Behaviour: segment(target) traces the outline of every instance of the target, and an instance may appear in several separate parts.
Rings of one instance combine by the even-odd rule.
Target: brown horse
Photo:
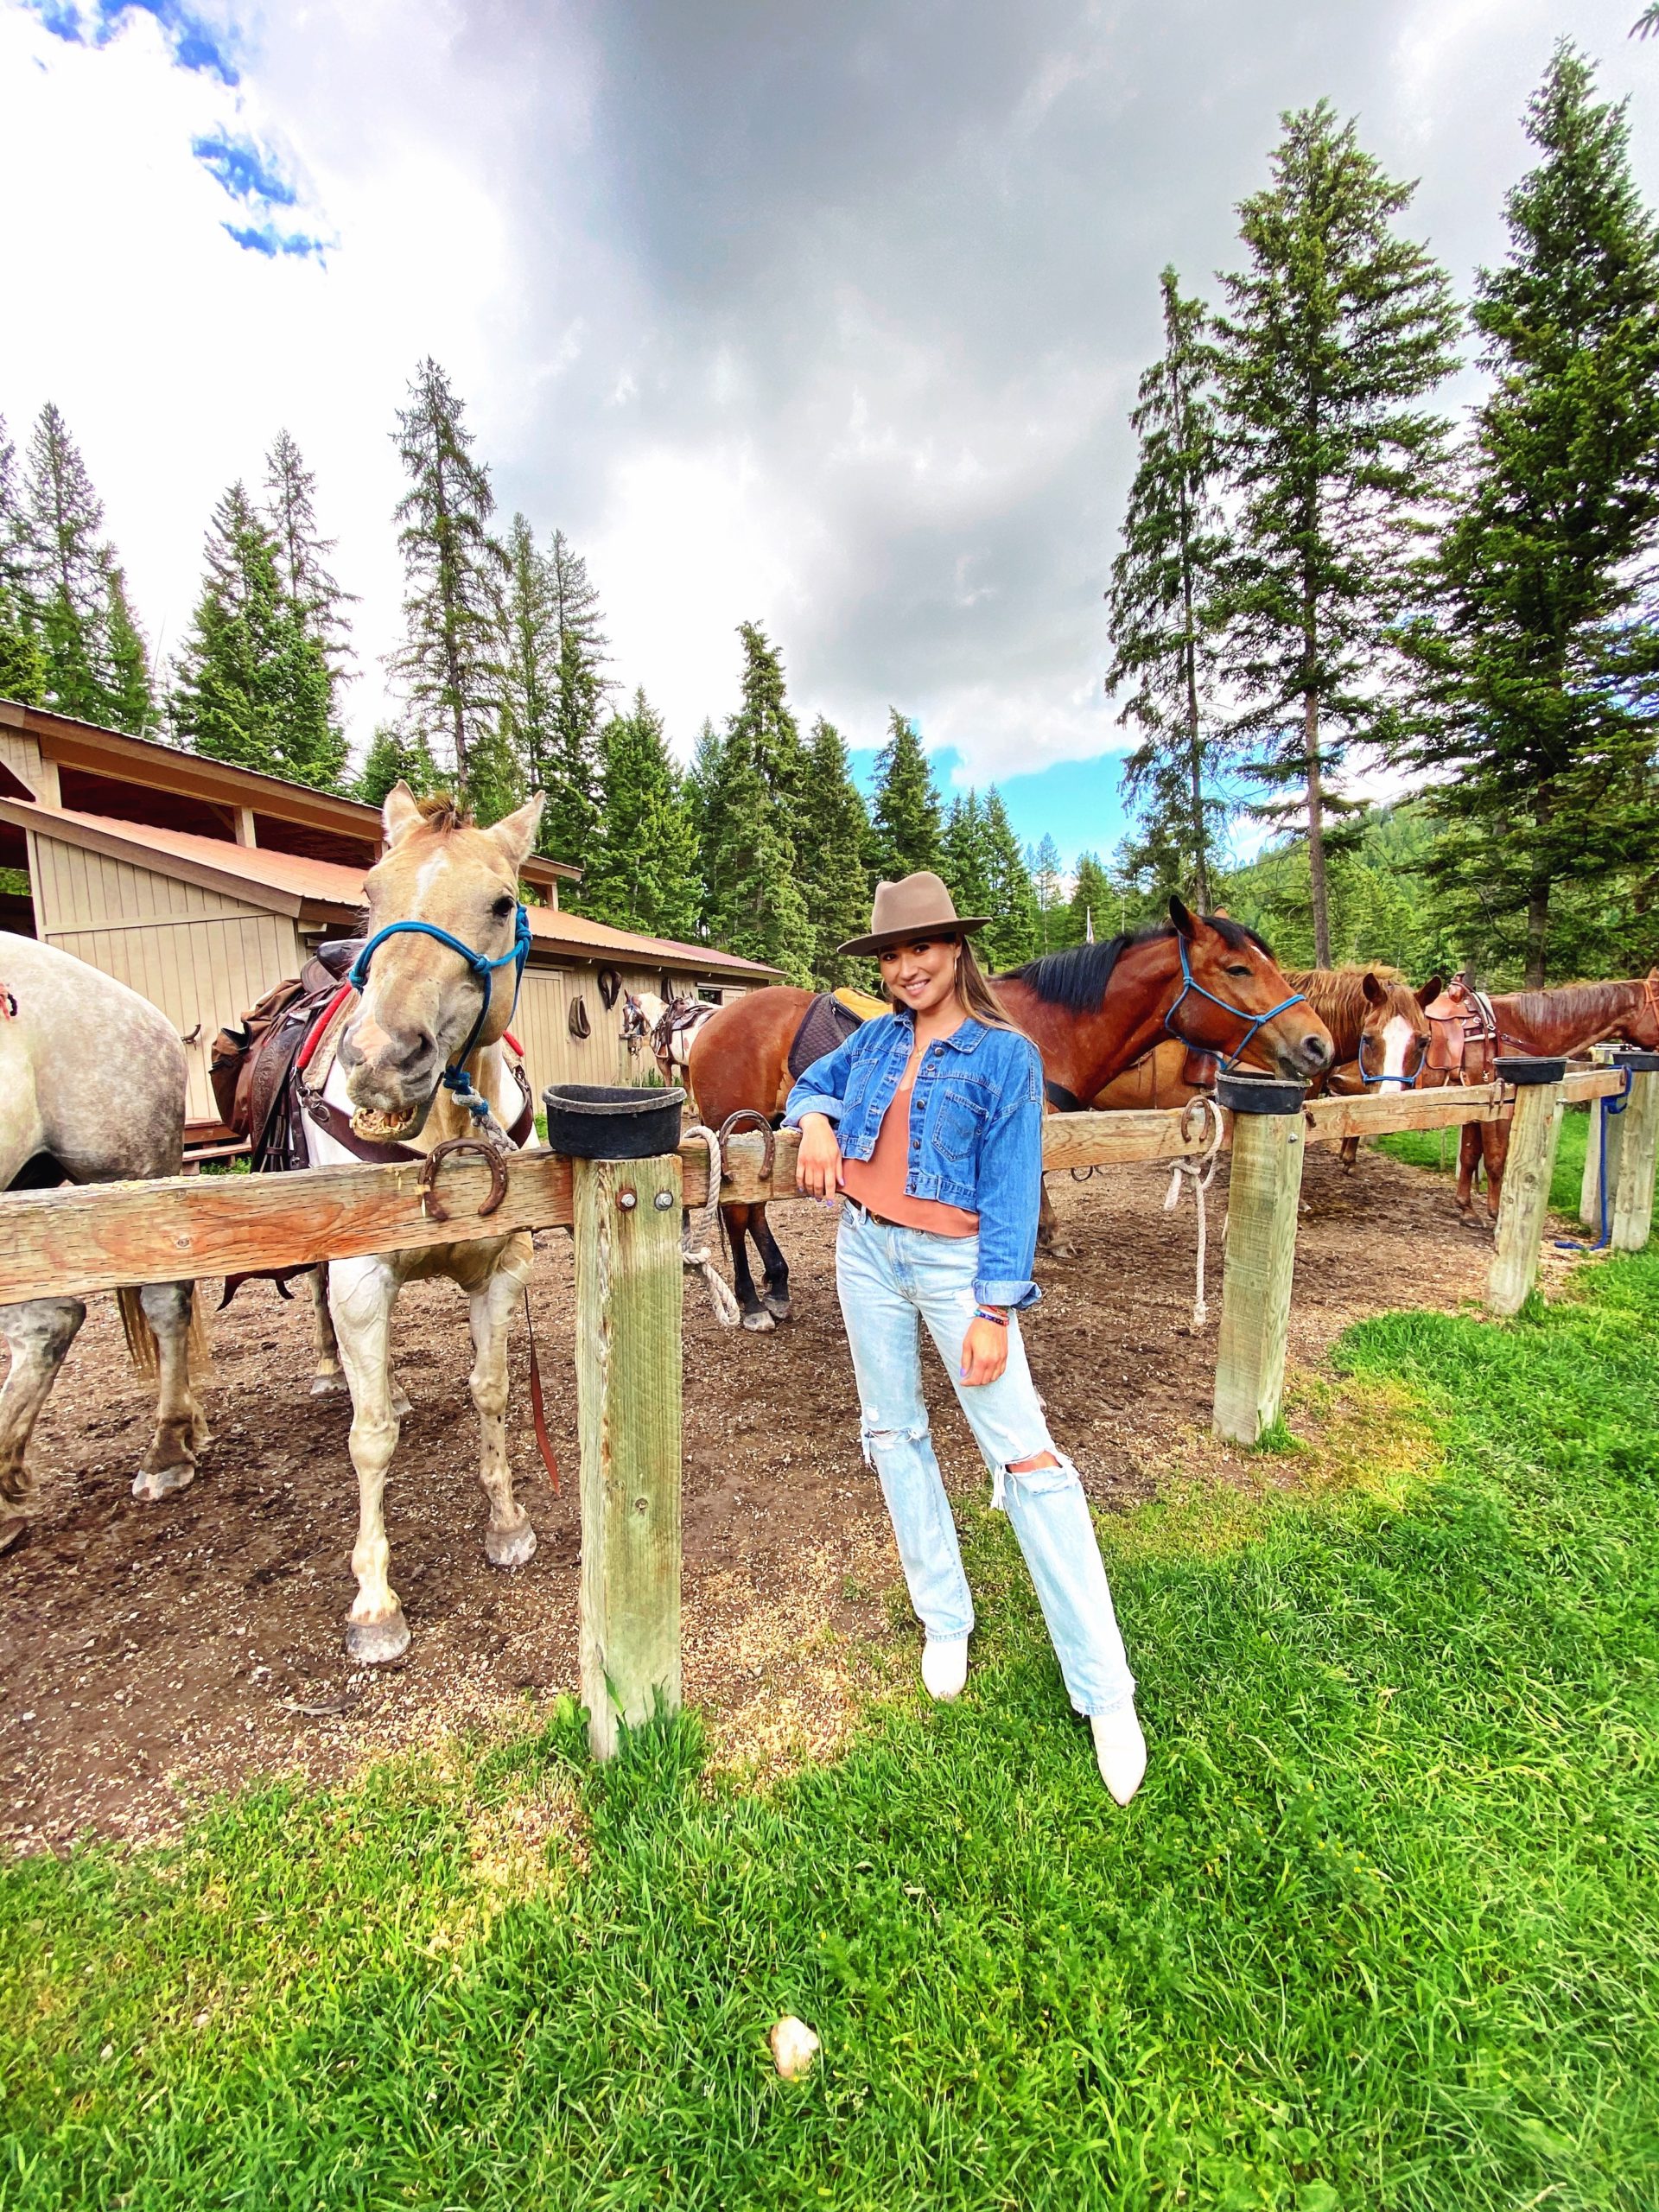
[[[1465,1058],[1460,1079],[1471,1084],[1491,1080],[1496,1057],[1506,1053],[1553,1057],[1586,1052],[1593,1045],[1615,1039],[1647,1050],[1659,1050],[1659,967],[1643,978],[1588,982],[1494,996],[1491,1001],[1498,1034]],[[1486,1170],[1488,1216],[1496,1219],[1507,1159],[1508,1118],[1497,1122],[1465,1124],[1460,1131],[1457,1205],[1463,1215],[1471,1215],[1475,1171],[1484,1159]],[[1439,1082],[1457,1078],[1441,1072]]]
[[[1351,968],[1333,970],[1285,971],[1286,980],[1331,1032],[1335,1058],[1332,1069],[1311,1086],[1349,1093],[1374,1086],[1384,1090],[1410,1087],[1421,1071],[1431,1034],[1423,1007],[1443,987],[1439,977],[1414,994],[1393,969]],[[1213,1057],[1194,1051],[1178,1038],[1166,1037],[1093,1097],[1093,1106],[1104,1110],[1179,1106],[1214,1090]],[[1254,1046],[1242,1055],[1244,1065],[1262,1065]]]
[[[1332,1055],[1330,1033],[1292,990],[1259,938],[1224,917],[1197,918],[1172,899],[1170,922],[1135,934],[1046,956],[995,980],[1008,1016],[1039,1046],[1052,1104],[1075,1111],[1167,1031],[1195,1049],[1235,1057],[1249,1047],[1256,1063],[1306,1081],[1323,1072]],[[746,1111],[771,1122],[781,1115],[791,1087],[786,1058],[812,994],[788,986],[756,991],[721,1009],[701,1031],[693,1048],[690,1077],[705,1121],[717,1128],[734,1112]],[[789,1314],[788,1269],[760,1205],[722,1208],[733,1250],[734,1283],[747,1327],[763,1329]],[[743,1243],[751,1236],[763,1268],[763,1292],[756,1296]]]

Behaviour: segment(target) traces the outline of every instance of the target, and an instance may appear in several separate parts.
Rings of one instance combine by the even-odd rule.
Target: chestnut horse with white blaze
[[[349,1116],[353,1134],[373,1145],[404,1145],[424,1155],[444,1141],[512,1128],[522,1107],[502,1046],[529,938],[516,885],[534,842],[543,804],[540,795],[489,829],[479,829],[444,794],[420,801],[400,782],[384,802],[387,854],[366,875],[369,940],[352,974],[360,992],[321,1090],[323,1100]],[[537,1548],[537,1535],[514,1491],[507,1451],[508,1331],[532,1273],[532,1238],[522,1230],[501,1236],[330,1262],[327,1294],[353,1407],[349,1446],[359,1487],[359,1529],[351,1560],[359,1587],[347,1620],[346,1649],[359,1662],[389,1662],[406,1650],[410,1635],[390,1575],[383,1493],[406,1406],[393,1385],[390,1361],[391,1317],[402,1285],[429,1275],[452,1279],[467,1296],[475,1359],[468,1381],[481,1429],[480,1478],[490,1506],[483,1547],[491,1563],[505,1569],[527,1562]],[[359,1157],[308,1117],[304,1131],[311,1165],[346,1164]]]
[[[1259,1065],[1306,1082],[1324,1071],[1332,1056],[1330,1033],[1286,981],[1259,938],[1224,916],[1198,917],[1172,899],[1170,922],[1138,933],[1046,956],[995,980],[995,988],[1011,1020],[1038,1045],[1052,1105],[1076,1111],[1165,1033],[1232,1060],[1249,1050]],[[703,1027],[692,1050],[690,1076],[703,1119],[716,1128],[734,1112],[749,1112],[773,1122],[782,1113],[791,1085],[787,1055],[813,994],[791,986],[753,992],[721,1011]],[[763,1328],[789,1313],[788,1268],[759,1205],[722,1207],[733,1250],[734,1282],[747,1326]],[[742,1243],[747,1233],[762,1261],[763,1288],[757,1298]]]

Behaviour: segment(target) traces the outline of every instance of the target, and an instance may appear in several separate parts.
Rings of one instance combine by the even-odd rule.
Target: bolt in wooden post
[[[1611,1208],[1611,1246],[1616,1249],[1632,1252],[1644,1248],[1649,1238],[1655,1192],[1656,1143],[1659,1140],[1659,1070],[1638,1069],[1631,1074],[1631,1088],[1624,1115],[1612,1126],[1624,1125],[1616,1183],[1610,1166],[1609,1181],[1617,1196]]]
[[[633,1161],[573,1161],[581,1508],[580,1671],[592,1750],[601,1759],[616,1751],[620,1724],[635,1725],[680,1703],[682,1358],[681,1166],[677,1156],[665,1155]]]
[[[1518,1313],[1535,1285],[1564,1106],[1564,1091],[1560,1083],[1528,1084],[1517,1087],[1495,1236],[1495,1254],[1489,1276],[1487,1303],[1491,1313],[1504,1318]]]
[[[1584,1226],[1599,1235],[1601,1223],[1601,1164],[1605,1154],[1608,1217],[1611,1225],[1615,1195],[1618,1185],[1618,1163],[1624,1116],[1623,1113],[1608,1113],[1608,1106],[1620,1102],[1598,1099],[1590,1103],[1588,1135],[1580,1203],[1580,1220]],[[1600,1044],[1591,1048],[1591,1058],[1599,1065],[1610,1064],[1614,1046]]]
[[[1230,1441],[1251,1446],[1278,1418],[1283,1395],[1287,1340],[1305,1140],[1300,1109],[1287,1114],[1236,1114],[1233,1123],[1222,1306],[1212,1421],[1217,1434]]]

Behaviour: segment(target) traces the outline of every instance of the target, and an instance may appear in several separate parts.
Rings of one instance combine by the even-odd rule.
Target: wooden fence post
[[[1610,1167],[1609,1180],[1617,1195],[1611,1209],[1611,1245],[1616,1250],[1634,1251],[1645,1248],[1650,1233],[1656,1178],[1656,1147],[1659,1138],[1659,1054],[1628,1052],[1619,1058],[1631,1071],[1631,1087],[1624,1112],[1613,1125],[1624,1124],[1616,1185]]]
[[[620,1723],[636,1724],[680,1704],[682,1366],[681,1164],[675,1155],[624,1161],[575,1160],[573,1169],[581,1510],[580,1671],[592,1750],[601,1759],[616,1751]]]
[[[1300,1108],[1271,1114],[1237,1112],[1233,1120],[1223,1294],[1212,1421],[1216,1434],[1231,1442],[1252,1446],[1279,1416],[1283,1392],[1287,1341],[1305,1140]]]
[[[1619,1160],[1625,1114],[1608,1112],[1609,1103],[1617,1106],[1620,1102],[1598,1099],[1590,1103],[1588,1138],[1581,1186],[1579,1218],[1583,1225],[1599,1235],[1601,1224],[1601,1165],[1605,1155],[1606,1173],[1607,1212],[1610,1228],[1619,1178]],[[1591,1058],[1599,1065],[1610,1065],[1616,1047],[1600,1043],[1592,1048]]]
[[[1489,1277],[1487,1304],[1491,1311],[1503,1318],[1518,1313],[1534,1287],[1565,1101],[1560,1079],[1517,1085],[1496,1230],[1496,1250]]]

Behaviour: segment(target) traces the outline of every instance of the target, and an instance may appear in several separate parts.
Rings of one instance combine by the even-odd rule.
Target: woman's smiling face
[[[951,998],[955,991],[958,949],[956,939],[919,938],[884,950],[879,957],[883,978],[894,997],[917,1014],[932,1012]]]

